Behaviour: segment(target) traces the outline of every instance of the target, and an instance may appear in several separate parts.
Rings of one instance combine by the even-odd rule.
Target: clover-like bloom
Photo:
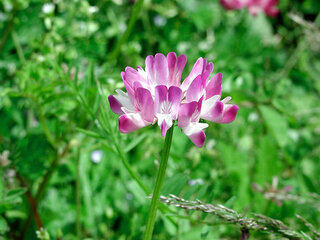
[[[251,15],[255,16],[260,12],[265,12],[268,16],[273,17],[275,17],[279,12],[278,8],[277,7],[278,1],[276,0],[251,0],[246,4],[248,11],[249,11]]]
[[[245,2],[248,0],[221,0],[220,2],[222,6],[226,7],[225,8],[229,10],[240,9],[245,6]]]
[[[208,127],[207,123],[198,122],[202,119],[219,123],[230,123],[235,119],[238,109],[237,105],[227,104],[231,97],[221,100],[221,91],[222,73],[215,74],[209,81],[209,77],[213,70],[213,64],[205,59],[199,58],[196,62],[187,78],[181,83],[181,78],[182,72],[186,63],[186,57],[182,55],[178,57],[172,52],[165,56],[161,54],[146,57],[145,70],[140,67],[136,70],[128,67],[121,74],[127,93],[120,90],[116,90],[117,94],[108,96],[111,109],[114,113],[121,115],[119,119],[119,129],[121,133],[128,133],[157,122],[161,130],[161,136],[164,137],[167,131],[173,124],[177,120],[179,126],[195,145],[202,147],[205,140],[204,128]]]
[[[274,17],[280,12],[277,8],[278,1],[276,0],[221,0],[221,5],[225,7],[228,10],[240,9],[244,7],[246,7],[251,15],[255,16],[260,12],[265,12],[268,16],[273,17]]]

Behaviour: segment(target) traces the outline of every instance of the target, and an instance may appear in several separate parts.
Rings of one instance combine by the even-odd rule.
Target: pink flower
[[[222,6],[224,6],[227,10],[240,9],[245,6],[245,0],[221,0],[220,2]]]
[[[248,11],[249,11],[251,15],[255,16],[260,12],[265,12],[268,16],[273,17],[275,17],[279,12],[279,11],[276,6],[278,3],[278,1],[276,0],[249,0],[247,4]]]
[[[209,124],[198,122],[202,119],[219,123],[227,123],[231,122],[235,119],[238,109],[237,105],[227,104],[231,97],[221,100],[221,91],[222,73],[215,74],[209,81],[209,77],[213,70],[213,63],[208,63],[206,59],[200,58],[197,60],[187,78],[181,83],[181,75],[186,63],[186,58],[183,54],[177,58],[176,54],[171,52],[166,56],[159,54],[147,57],[145,71],[140,66],[136,70],[128,67],[121,74],[127,93],[120,90],[116,90],[117,94],[108,96],[111,109],[114,113],[121,115],[119,119],[119,129],[121,133],[128,133],[157,122],[161,130],[161,136],[164,137],[168,129],[173,125],[176,120],[184,133],[188,136],[195,145],[202,147],[206,137],[203,130]]]
[[[240,9],[244,7],[246,7],[251,15],[255,16],[260,12],[265,12],[268,16],[273,17],[275,17],[279,12],[279,11],[276,6],[279,2],[276,0],[221,0],[221,5],[225,7],[228,10]]]

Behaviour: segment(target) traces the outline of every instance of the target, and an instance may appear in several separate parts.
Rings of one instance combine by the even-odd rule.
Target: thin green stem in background
[[[167,166],[170,151],[172,140],[174,126],[172,126],[168,131],[166,135],[164,146],[161,159],[160,166],[157,177],[153,194],[147,223],[144,238],[144,240],[150,240],[152,237],[156,216],[160,195],[161,189],[163,184]]]
[[[109,61],[115,63],[118,57],[119,53],[121,49],[122,44],[126,42],[132,31],[134,25],[138,17],[143,5],[144,0],[138,0],[135,4],[134,8],[132,11],[131,17],[130,17],[128,25],[123,35],[122,36],[118,41],[115,47],[111,53],[109,57]]]
[[[6,41],[12,28],[14,24],[14,20],[17,12],[17,0],[14,0],[13,3],[13,8],[11,14],[10,20],[7,22],[6,27],[3,34],[1,39],[0,42],[0,53],[3,48]]]
[[[11,32],[11,36],[17,52],[19,59],[22,65],[23,64],[26,62],[22,48],[17,35],[15,31],[13,29]]]
[[[81,239],[81,189],[80,170],[80,150],[78,147],[76,154],[76,231],[77,239]]]

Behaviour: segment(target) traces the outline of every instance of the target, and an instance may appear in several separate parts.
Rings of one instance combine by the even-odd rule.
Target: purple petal
[[[173,86],[171,86],[168,91],[168,98],[169,102],[171,102],[173,104],[179,104],[181,102],[182,96],[182,91],[179,87]]]
[[[190,139],[197,147],[202,148],[204,144],[206,137],[205,133],[202,130],[192,135],[188,136]]]
[[[198,101],[200,96],[201,96],[201,92],[203,88],[203,85],[202,76],[200,75],[193,80],[188,89],[186,93],[186,100],[187,102]]]
[[[132,102],[134,101],[134,89],[135,89],[134,85],[139,83],[141,86],[145,81],[138,72],[138,71],[130,67],[126,67],[124,74],[122,74],[123,81],[128,94]]]
[[[223,115],[223,111],[224,105],[221,101],[217,100],[215,103],[205,114],[201,115],[201,118],[212,122],[217,122],[222,119]]]
[[[167,130],[171,127],[172,127],[173,123],[172,119],[171,114],[167,114],[159,113],[161,114],[157,114],[158,126],[159,126],[161,130],[161,134],[163,138],[166,134]]]
[[[150,124],[142,119],[141,115],[137,113],[128,113],[130,114],[126,114],[119,117],[119,131],[122,133],[129,133],[139,129],[146,126]]]
[[[168,81],[168,65],[166,57],[162,54],[159,54],[159,53],[155,55],[154,64],[154,68],[156,80],[155,80],[158,85],[167,85]]]
[[[182,54],[182,56],[181,54],[178,58],[177,67],[176,67],[179,80],[179,84],[180,86],[181,75],[185,66],[186,62],[187,62],[187,58],[186,56]]]
[[[199,122],[200,118],[201,110],[202,109],[203,95],[199,100],[197,103],[196,101],[197,105],[196,110],[194,112],[191,119],[192,122]]]
[[[134,85],[132,84],[137,81],[138,82],[145,82],[145,81],[142,77],[138,72],[138,71],[130,67],[126,67],[125,72],[125,79],[130,85]]]
[[[111,110],[116,114],[121,115],[125,113],[121,110],[122,106],[118,100],[112,95],[111,94],[108,98],[108,99],[110,106]]]
[[[227,107],[225,104],[225,108],[224,110],[222,119],[218,122],[220,123],[229,123],[235,120],[239,107],[237,105],[233,105],[227,104]]]
[[[221,97],[222,85],[222,74],[220,73],[216,73],[209,82],[207,86],[206,87],[206,99],[208,99],[215,95],[220,95]]]
[[[237,0],[221,0],[220,2],[222,6],[223,6],[227,9],[229,10],[238,9],[242,8],[244,5],[241,1]]]
[[[140,83],[142,82],[135,81],[133,84],[133,89],[136,90],[138,88],[143,88],[142,84]]]
[[[154,59],[152,55],[150,55],[146,57],[145,64],[145,69],[148,75],[153,75],[154,65]]]
[[[194,101],[195,102],[192,102],[180,105],[179,111],[178,124],[179,127],[183,127],[187,126],[191,122],[191,118],[193,114],[197,108],[198,107],[198,103]]]
[[[179,87],[173,86],[171,86],[168,91],[168,100],[172,105],[171,110],[171,114],[174,120],[176,120],[178,116],[180,103],[181,103],[182,95],[182,91]]]
[[[161,104],[165,101],[167,100],[167,87],[164,85],[158,85],[157,87],[156,85],[155,92],[155,112],[160,113],[161,111]]]
[[[168,52],[167,59],[168,66],[169,72],[172,73],[168,75],[170,75],[175,72],[175,68],[177,64],[177,57],[175,53],[174,52],[170,52],[169,54]]]
[[[125,79],[125,72],[122,71],[121,73],[121,77],[124,82]]]
[[[149,122],[153,122],[154,118],[154,104],[152,96],[149,90],[148,90],[144,88],[137,88],[135,91],[136,107],[139,112],[140,110],[141,115],[144,120]]]
[[[176,54],[172,52],[169,52],[167,56],[168,68],[169,72],[169,76],[168,83],[169,81],[169,86],[180,86],[180,83],[182,72],[186,63],[186,57],[185,55],[181,55],[177,58]]]
[[[164,137],[166,136],[166,133],[169,128],[166,122],[167,121],[162,121],[162,123],[160,127],[161,129],[161,136]]]
[[[203,72],[203,66],[205,61],[204,59],[200,57],[196,62],[193,67],[190,73],[186,79],[183,82],[181,86],[181,88],[183,91],[187,90],[192,81],[199,75]]]
[[[209,77],[213,70],[214,66],[215,65],[211,62],[210,62],[205,66],[204,66],[205,68],[202,74],[202,75],[204,86],[208,85],[206,84],[209,78]]]
[[[148,82],[151,85],[156,85],[155,78],[154,61],[154,59],[152,55],[150,55],[146,57],[145,64],[145,71],[147,76]]]

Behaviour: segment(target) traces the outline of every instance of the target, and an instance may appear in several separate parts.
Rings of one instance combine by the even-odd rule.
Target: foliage
[[[295,232],[311,235],[313,231],[294,215],[299,215],[314,227],[314,232],[319,232],[320,216],[316,198],[320,193],[320,180],[318,176],[320,169],[320,113],[319,108],[320,84],[319,80],[320,70],[320,6],[317,0],[295,1],[279,1],[280,14],[273,20],[261,14],[254,18],[245,11],[227,11],[216,1],[203,0],[151,1],[76,1],[5,0],[0,2],[0,177],[0,239],[36,239],[36,230],[49,233],[51,239],[141,239],[147,218],[150,201],[147,197],[153,188],[163,143],[156,125],[125,136],[117,131],[117,116],[111,113],[106,98],[117,88],[123,87],[120,74],[126,66],[144,65],[143,60],[148,54],[175,52],[188,55],[187,71],[200,55],[215,63],[215,72],[223,72],[223,94],[233,96],[233,100],[240,108],[236,121],[229,125],[212,124],[206,131],[206,144],[200,151],[182,133],[175,127],[168,168],[162,195],[172,194],[190,200],[199,199],[203,202],[222,205],[245,216],[249,212],[258,213],[273,219],[278,219]],[[154,235],[154,239],[239,239],[241,233],[228,224],[198,224],[213,220],[206,214],[200,214],[196,221],[176,217],[176,209],[161,204]],[[250,239],[274,239],[274,236],[258,231],[250,233]],[[97,150],[102,151],[101,161],[93,162],[92,155]],[[270,185],[275,176],[278,180],[277,184]]]

